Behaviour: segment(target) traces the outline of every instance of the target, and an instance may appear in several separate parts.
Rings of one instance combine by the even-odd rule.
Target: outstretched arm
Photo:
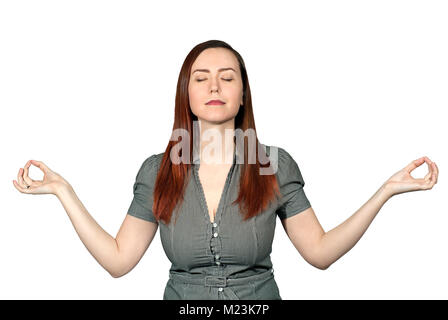
[[[352,248],[359,240],[365,232],[381,208],[388,199],[395,195],[406,192],[431,189],[437,181],[438,171],[437,165],[426,157],[423,157],[412,162],[407,166],[395,174],[384,183],[366,203],[344,222],[328,232],[324,232],[316,217],[312,208],[308,208],[302,213],[283,220],[282,223],[286,232],[294,245],[302,256],[312,265],[322,270],[326,269]],[[413,170],[427,161],[429,168],[429,173],[422,179],[414,179],[410,174]]]
[[[392,196],[385,185],[382,185],[366,203],[351,216],[341,224],[324,234],[321,239],[319,249],[319,263],[326,269],[352,248],[359,240],[365,232],[379,211],[387,200]]]
[[[61,202],[81,240],[87,249],[103,268],[107,271],[114,277],[119,277],[129,272],[139,261],[150,244],[158,228],[158,224],[140,219],[127,214],[115,239],[109,234],[97,223],[84,206],[69,183],[61,176],[49,168],[41,161],[29,160],[23,170],[21,167],[17,177],[17,181],[13,181],[15,188],[22,193],[27,194],[54,194]],[[32,163],[44,172],[44,180],[33,180],[28,175],[28,170]]]

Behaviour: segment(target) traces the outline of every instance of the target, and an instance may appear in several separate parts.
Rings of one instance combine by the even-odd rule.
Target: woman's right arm
[[[107,270],[113,277],[121,277],[133,269],[140,260],[152,241],[158,228],[157,224],[127,214],[115,239],[109,234],[94,220],[77,196],[71,185],[62,185],[55,193],[57,197],[61,202],[71,221],[79,237],[87,249],[103,268]]]
[[[54,194],[61,202],[81,240],[87,249],[99,263],[100,265],[114,277],[120,277],[132,270],[140,260],[152,241],[159,225],[127,214],[121,227],[115,238],[108,234],[92,217],[77,196],[72,187],[64,178],[57,173],[51,170],[41,161],[30,160],[24,167],[19,169],[17,181],[12,181],[16,189],[25,194]],[[44,172],[44,180],[33,180],[28,175],[28,170],[32,163]]]

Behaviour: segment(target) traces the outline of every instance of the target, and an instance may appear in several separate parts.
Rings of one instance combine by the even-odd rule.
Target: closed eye
[[[200,82],[205,80],[207,79],[198,79],[195,81]],[[224,79],[223,77],[223,80],[227,81],[231,81],[234,79]]]

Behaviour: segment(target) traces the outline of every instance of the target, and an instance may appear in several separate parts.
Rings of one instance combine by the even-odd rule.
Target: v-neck
[[[193,170],[196,184],[199,195],[201,206],[204,211],[204,217],[208,223],[212,224],[215,226],[218,224],[221,216],[222,208],[224,205],[224,199],[227,193],[230,182],[231,177],[236,163],[236,155],[237,157],[236,149],[234,149],[233,162],[227,174],[226,180],[222,191],[219,200],[218,205],[215,216],[213,221],[211,221],[208,206],[205,195],[204,190],[199,177],[199,172],[200,162],[198,161],[193,164]]]

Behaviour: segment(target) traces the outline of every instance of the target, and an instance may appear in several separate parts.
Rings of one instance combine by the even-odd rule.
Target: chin
[[[214,124],[221,124],[226,122],[230,120],[231,119],[225,118],[215,118],[211,119],[203,118],[203,122],[204,121]]]
[[[233,119],[233,117],[224,117],[220,116],[212,117],[209,115],[208,115],[204,117],[199,117],[201,120],[207,122],[215,124],[219,124],[227,122]]]

